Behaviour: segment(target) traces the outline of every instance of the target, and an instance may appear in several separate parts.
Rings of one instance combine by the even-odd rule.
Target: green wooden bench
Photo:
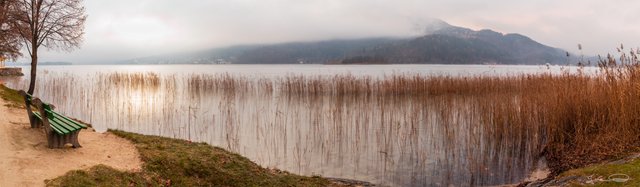
[[[81,147],[78,141],[78,136],[80,131],[88,127],[76,121],[54,111],[55,106],[43,102],[38,98],[32,96],[22,90],[19,92],[24,98],[27,111],[32,128],[36,128],[43,127],[47,138],[49,148],[63,148],[68,142],[75,148]],[[35,111],[31,108],[35,106]]]

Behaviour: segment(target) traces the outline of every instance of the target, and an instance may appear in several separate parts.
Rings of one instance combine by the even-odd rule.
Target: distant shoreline
[[[80,66],[103,65],[112,65],[116,66],[121,65],[180,65],[213,66],[231,66],[235,65],[240,66],[261,65],[270,66],[333,66],[400,66],[407,65],[444,66],[541,66],[548,66],[545,64],[429,64],[417,63],[413,64],[409,63],[395,64],[383,64],[379,63],[373,64],[360,63],[352,64],[205,64],[183,63],[161,64],[150,63],[148,64],[130,64],[108,63],[79,63],[57,64],[40,64],[39,62],[38,66]],[[13,67],[28,67],[31,65],[27,63],[8,63],[7,67],[15,66]],[[574,64],[570,64],[568,65],[549,65],[555,67],[582,67]],[[582,66],[585,67],[598,67],[595,65],[591,65],[589,66]]]

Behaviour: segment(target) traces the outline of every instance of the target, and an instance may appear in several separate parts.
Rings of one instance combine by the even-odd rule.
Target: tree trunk
[[[30,83],[29,88],[27,93],[31,95],[33,95],[36,81],[36,72],[38,60],[37,48],[36,48],[32,46],[31,62],[31,66]]]

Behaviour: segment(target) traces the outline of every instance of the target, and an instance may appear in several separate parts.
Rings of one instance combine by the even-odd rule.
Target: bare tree
[[[11,21],[9,11],[12,6],[15,6],[16,0],[0,0],[0,57],[1,61],[5,59],[14,59],[21,55],[20,52],[20,48],[21,48],[18,36],[14,29],[12,29],[11,25]]]
[[[38,60],[38,49],[42,46],[48,49],[70,51],[79,47],[83,40],[84,30],[84,25],[86,18],[85,9],[82,4],[82,0],[16,0],[16,6],[13,6],[10,13],[15,20],[12,25],[17,31],[19,37],[27,48],[31,59],[31,78],[28,93],[33,94],[35,86],[36,75],[36,71]]]

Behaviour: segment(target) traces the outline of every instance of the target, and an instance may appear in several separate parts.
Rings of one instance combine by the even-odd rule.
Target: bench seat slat
[[[66,129],[59,129],[59,127],[52,125],[51,124],[52,129],[57,133],[62,135],[67,134],[70,132],[66,131]],[[34,116],[35,116],[39,119],[42,120],[42,116],[37,112],[33,112]]]
[[[76,125],[80,127],[81,128],[86,129],[87,127],[87,126],[74,120],[69,118],[65,116],[54,112],[55,114],[59,116],[63,119]]]
[[[69,118],[54,111],[48,110],[45,111],[52,113],[55,117],[59,118],[63,121],[68,122],[66,123],[71,124],[73,125],[78,127],[76,128],[81,128],[86,129],[87,127],[87,126]]]
[[[56,125],[60,128],[64,128],[65,129],[70,133],[77,130],[81,129],[82,128],[77,128],[66,123],[62,121],[58,118],[54,117],[53,119],[50,119],[50,123],[51,121],[52,125]]]
[[[55,116],[49,119],[50,124],[52,127],[58,134],[65,135],[78,130],[82,129],[83,128],[75,125],[72,125],[66,122],[60,118]],[[38,113],[38,118],[42,119],[41,118]]]
[[[77,130],[82,129],[82,127],[76,124],[72,123],[67,120],[63,118],[62,119],[60,115],[57,115],[57,113],[53,113],[50,111],[46,111],[53,116],[52,120],[58,123],[63,126],[67,129],[72,132]]]

